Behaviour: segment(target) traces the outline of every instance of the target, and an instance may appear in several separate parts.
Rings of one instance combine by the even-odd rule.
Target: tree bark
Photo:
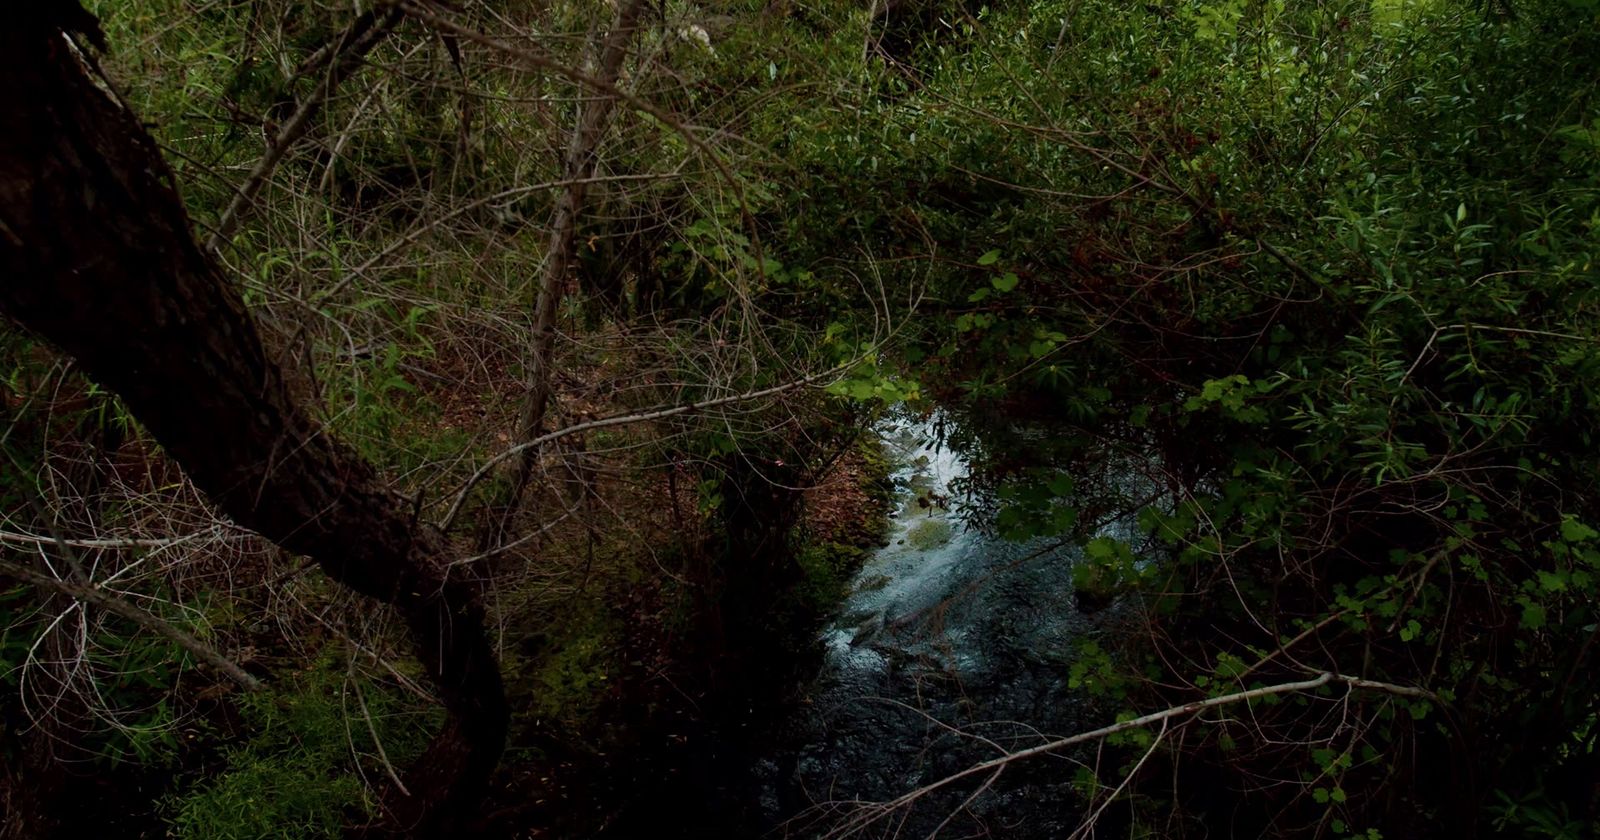
[[[439,531],[417,523],[408,505],[363,458],[325,433],[293,400],[240,297],[195,240],[167,167],[146,130],[89,73],[82,52],[61,33],[61,26],[86,27],[76,0],[20,4],[0,32],[0,310],[77,359],[86,373],[114,391],[194,482],[230,517],[291,551],[309,556],[336,582],[393,607],[402,616],[447,713],[446,722],[405,780],[411,796],[388,798],[393,827],[414,834],[438,834],[476,803],[502,753],[509,718],[501,678],[475,586],[450,572],[450,547]]]

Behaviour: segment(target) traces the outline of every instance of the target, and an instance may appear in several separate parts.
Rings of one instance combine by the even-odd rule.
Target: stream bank
[[[867,814],[866,804],[889,800],[1008,751],[1095,726],[1102,720],[1071,683],[1071,666],[1080,640],[1101,630],[1108,614],[1073,591],[1078,548],[1058,540],[1008,541],[994,535],[960,498],[966,460],[939,442],[936,418],[890,421],[879,428],[891,489],[891,512],[874,548],[850,550],[845,543],[814,540],[796,552],[805,573],[780,602],[757,608],[799,638],[779,638],[768,629],[721,639],[735,658],[701,663],[713,681],[672,683],[643,672],[619,679],[656,688],[649,700],[626,704],[608,724],[636,734],[624,755],[567,755],[554,780],[567,798],[546,836],[694,838],[821,837]],[[1080,772],[1082,756],[1043,756],[992,778],[974,777],[927,794],[902,813],[865,826],[861,836],[970,836],[1002,832],[1013,838],[1063,838],[1079,825],[1084,811]],[[840,511],[859,507],[860,499],[837,504]]]
[[[998,754],[1082,729],[1091,712],[1070,684],[1069,671],[1077,639],[1095,631],[1096,621],[1079,608],[1072,584],[1075,549],[1043,541],[1007,542],[962,516],[956,487],[967,466],[959,454],[939,445],[933,418],[889,423],[880,432],[893,467],[894,505],[884,541],[852,575],[837,608],[798,658],[769,671],[794,675],[787,685],[746,690],[738,703],[703,704],[678,743],[631,778],[634,797],[602,834],[607,837],[817,837],[862,814],[861,804],[892,799]],[[963,836],[1002,831],[1014,838],[1063,837],[1079,824],[1084,804],[1075,786],[1080,765],[1066,758],[1049,756],[990,779],[974,778],[923,797],[909,811],[866,827],[864,835]],[[980,784],[985,795],[965,802]]]
[[[884,431],[885,443],[896,456],[899,503],[887,543],[861,568],[836,620],[823,632],[824,659],[800,713],[786,721],[775,750],[758,762],[769,828],[790,836],[813,836],[863,813],[857,803],[889,800],[1009,750],[1038,743],[1041,735],[1078,730],[1087,710],[1069,684],[1068,670],[1076,640],[1095,628],[1074,602],[1072,550],[1040,540],[1019,543],[1002,540],[961,516],[955,486],[968,469],[960,455],[938,444],[934,420],[897,422]],[[951,785],[919,800],[910,810],[866,827],[865,837],[896,830],[910,836],[963,836],[1002,831],[1011,837],[1061,837],[1077,825],[1082,800],[1074,793],[1075,764],[1057,759],[1020,767],[991,781],[984,795],[962,805],[985,779]]]

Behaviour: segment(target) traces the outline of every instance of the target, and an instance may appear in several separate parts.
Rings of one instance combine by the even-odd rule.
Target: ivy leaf
[[[1011,272],[1008,272],[1003,275],[992,279],[991,282],[994,288],[1003,293],[1011,291],[1016,288],[1020,281],[1017,275]]]

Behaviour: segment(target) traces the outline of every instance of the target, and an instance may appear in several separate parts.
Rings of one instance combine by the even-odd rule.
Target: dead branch
[[[581,103],[563,163],[563,177],[570,183],[557,194],[541,282],[537,286],[533,309],[533,340],[529,349],[524,401],[518,423],[517,436],[524,441],[536,438],[544,425],[552,395],[551,371],[557,311],[566,277],[574,257],[574,239],[577,223],[585,208],[586,180],[594,176],[598,165],[599,151],[617,97],[608,95]],[[617,85],[646,0],[622,0],[613,26],[598,41],[597,79],[612,88]],[[513,477],[511,495],[495,537],[497,543],[520,502],[533,471],[534,451],[528,449],[520,460]]]
[[[269,178],[288,151],[310,128],[311,120],[334,89],[359,68],[365,55],[386,37],[402,17],[398,8],[389,7],[379,13],[373,9],[358,17],[330,47],[337,54],[332,57],[313,57],[313,61],[329,63],[323,80],[308,93],[270,141],[266,151],[238,189],[233,199],[220,217],[206,243],[207,250],[218,251],[233,234]]]
[[[682,137],[688,145],[706,156],[721,177],[732,189],[739,204],[741,216],[748,230],[754,255],[757,275],[765,281],[765,272],[760,235],[749,207],[742,184],[728,165],[705,140],[666,110],[616,85],[567,65],[539,50],[521,48],[460,25],[433,12],[416,2],[401,2],[399,6],[406,14],[440,30],[500,52],[533,67],[550,71],[604,95],[625,103],[632,108],[648,115]]]
[[[244,688],[253,691],[262,688],[261,681],[208,645],[181,629],[135,606],[99,586],[65,581],[10,561],[0,560],[0,573],[62,593],[82,603],[91,604],[128,619],[140,626],[164,636],[224,673]]]
[[[439,524],[440,530],[448,532],[455,521],[472,490],[497,466],[508,459],[568,436],[608,427],[649,421],[770,396],[805,386],[842,373],[857,363],[853,361],[824,371],[774,386],[688,404],[664,407],[642,412],[618,415],[577,424],[545,434],[503,450],[485,463],[463,484],[450,508]]]
[[[1266,686],[1192,702],[1014,752],[969,766],[965,769],[913,790],[887,802],[868,804],[866,814],[852,820],[827,836],[841,836],[851,833],[906,807],[930,793],[972,776],[1000,770],[1015,762],[1055,752],[1078,744],[1106,738],[1119,733],[1161,723],[1165,732],[1166,723],[1174,718],[1189,716],[1205,710],[1271,696],[1308,691],[1335,683],[1342,683],[1353,689],[1360,689],[1439,702],[1438,696],[1426,689],[1346,676],[1332,672],[1324,672],[1311,679]]]
[[[31,545],[62,545],[74,548],[105,550],[132,549],[149,549],[168,548],[206,538],[219,539],[224,538],[219,528],[174,537],[163,538],[83,539],[66,539],[0,530],[0,543]]]

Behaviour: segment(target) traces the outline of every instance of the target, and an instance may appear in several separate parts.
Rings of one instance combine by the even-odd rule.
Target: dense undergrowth
[[[663,3],[647,12],[617,84],[631,96],[607,126],[556,309],[554,429],[709,400],[712,407],[586,430],[540,448],[528,494],[484,462],[517,443],[549,226],[578,109],[599,94],[514,52],[597,73],[590,44],[614,6],[483,2],[427,6],[487,40],[404,19],[326,99],[219,252],[304,401],[442,526],[482,579],[515,712],[509,754],[478,828],[594,833],[686,733],[704,733],[758,695],[771,706],[804,670],[815,625],[840,599],[878,528],[884,467],[867,431],[885,404],[945,409],[946,437],[975,463],[962,503],[986,526],[1015,538],[1062,537],[1081,544],[1080,604],[1123,607],[1068,654],[1073,680],[1104,709],[1129,716],[1331,672],[1422,693],[1327,687],[1235,705],[1119,737],[1082,786],[1103,828],[1134,836],[1585,837],[1599,829],[1600,555],[1595,412],[1600,386],[1600,25],[1592,3],[1399,0],[906,3]],[[6,559],[53,571],[83,563],[97,582],[270,680],[266,693],[243,694],[157,637],[52,591],[6,582],[0,653],[7,765],[43,775],[0,774],[7,831],[67,830],[118,813],[146,837],[330,836],[370,820],[436,712],[392,621],[263,541],[220,520],[117,403],[35,339],[0,331],[0,506]],[[143,0],[92,4],[113,49],[100,59],[122,98],[152,126],[204,239],[300,104],[323,96],[310,60],[356,18],[347,3]],[[1098,527],[1136,515],[1148,537],[1129,543]],[[74,816],[69,800],[88,791],[101,803]]]
[[[878,197],[850,231],[892,263],[897,248],[926,255],[904,284],[925,283],[924,328],[900,355],[904,371],[944,404],[966,407],[951,435],[986,464],[970,487],[1000,529],[1019,537],[1077,533],[1088,555],[1079,575],[1085,604],[1123,596],[1143,615],[1083,641],[1074,674],[1084,690],[1132,713],[1331,672],[1426,690],[1422,696],[1330,688],[1134,739],[1124,768],[1102,766],[1101,786],[1138,769],[1113,814],[1135,835],[1583,836],[1596,828],[1595,483],[1597,168],[1593,135],[1596,39],[1592,9],[1520,3],[1508,12],[1448,4],[1237,3],[1124,6],[1066,3],[985,9],[911,49],[896,83],[907,92],[876,101],[873,166],[834,165],[833,137],[816,137],[801,159],[827,168],[807,198]],[[1137,512],[1150,538],[1131,545],[1097,533],[1095,522]],[[1058,424],[1047,442],[1012,431],[1024,418]]]

